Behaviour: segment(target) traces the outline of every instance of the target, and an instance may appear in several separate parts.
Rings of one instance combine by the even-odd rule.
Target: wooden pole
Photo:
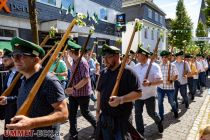
[[[49,33],[47,36],[45,36],[44,40],[41,42],[40,47],[42,47],[42,49],[50,38],[50,37]]]
[[[51,51],[48,51],[46,55],[44,57],[40,62],[41,65],[47,58],[48,56],[49,58],[49,56],[56,47],[57,46],[57,42],[50,50]]]
[[[154,61],[157,55],[159,43],[161,39],[160,36],[157,41],[156,46],[154,50],[154,52],[152,56],[147,70],[146,73],[144,80],[148,80],[148,78],[151,68],[152,64]]]
[[[77,19],[75,18],[68,27],[65,34],[64,35],[59,43],[52,56],[49,60],[47,64],[41,73],[39,77],[31,90],[28,95],[26,99],[22,105],[17,112],[16,115],[23,115],[27,116],[28,114],[28,112],[36,95],[36,94],[38,91],[46,76],[51,66],[56,59],[56,58],[58,54],[62,48],[75,24],[77,23]]]
[[[112,91],[111,97],[112,96],[117,96],[120,82],[124,69],[126,65],[126,61],[128,57],[132,44],[135,34],[137,30],[136,29],[137,22],[136,20],[133,28],[133,31],[128,45],[125,55],[121,64],[121,66],[117,77],[116,82]]]
[[[21,73],[18,73],[15,77],[14,79],[8,88],[3,92],[1,96],[9,96],[13,90],[15,86],[16,85],[18,80],[19,80],[22,75]]]
[[[82,57],[84,54],[89,41],[92,34],[90,32],[89,34],[83,47],[82,46],[82,51],[80,56],[77,62],[76,63],[75,69],[71,77],[67,87],[72,87],[73,81],[74,78],[77,72],[79,66],[80,60],[81,62]]]
[[[183,77],[185,77],[187,72],[186,71],[186,66],[185,62],[186,64],[185,59],[186,47],[184,42],[184,51],[183,54],[184,52],[183,57],[184,61],[183,68]]]
[[[171,53],[169,59],[169,63],[168,72],[168,76],[167,81],[170,82],[171,80],[170,76],[171,78],[170,72],[171,74],[171,62],[173,51],[173,45],[171,48]]]
[[[55,67],[53,70],[53,72],[56,72],[57,68],[58,68],[59,62],[62,58],[63,57],[65,52],[67,49],[68,45],[66,45],[62,53],[59,57]]]

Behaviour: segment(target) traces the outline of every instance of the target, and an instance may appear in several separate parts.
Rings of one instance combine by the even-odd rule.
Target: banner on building
[[[196,37],[192,40],[197,41],[210,41],[210,37]]]

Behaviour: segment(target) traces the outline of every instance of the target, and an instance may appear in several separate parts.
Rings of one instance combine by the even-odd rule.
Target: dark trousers
[[[189,94],[194,95],[195,95],[195,93],[193,87],[194,86],[195,86],[193,77],[189,77],[188,80],[188,84]]]
[[[94,74],[93,73],[90,77],[91,81],[91,84],[92,92],[90,97],[93,102],[97,101],[96,100],[95,94],[96,82],[96,75]]]
[[[199,74],[198,85],[199,83],[198,87],[199,91],[202,87],[206,87],[206,72],[200,72]]]
[[[157,124],[161,122],[161,118],[159,116],[155,111],[155,107],[156,103],[155,101],[155,97],[151,97],[149,98],[144,100],[140,100],[140,99],[135,101],[135,118],[137,131],[142,135],[144,135],[144,129],[143,116],[142,116],[144,104],[146,105],[146,109],[148,114],[155,122]]]
[[[188,101],[187,90],[187,84],[181,85],[179,81],[175,81],[174,83],[175,91],[175,98],[174,98],[178,109],[178,102],[177,98],[178,94],[178,91],[180,91],[180,93],[184,100],[185,106],[187,109],[189,105]]]
[[[158,96],[158,100],[159,114],[162,120],[164,119],[164,107],[163,103],[165,94],[167,94],[168,100],[168,101],[170,104],[172,108],[173,112],[177,112],[176,103],[174,100],[174,89],[168,90],[170,89],[162,89],[158,87],[157,90]]]
[[[74,97],[70,96],[69,99],[69,107],[70,111],[69,115],[70,129],[70,134],[73,136],[78,134],[77,129],[77,116],[78,106],[80,106],[81,113],[84,118],[89,122],[91,123],[91,124],[94,128],[95,130],[96,126],[96,120],[95,118],[91,113],[89,109],[89,104],[90,98],[89,96],[79,97]]]
[[[197,88],[198,80],[198,79],[193,79],[194,83],[193,86],[193,92],[195,96]]]

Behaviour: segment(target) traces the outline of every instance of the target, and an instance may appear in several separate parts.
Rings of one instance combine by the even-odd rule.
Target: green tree
[[[28,0],[29,14],[30,21],[32,34],[33,41],[35,44],[39,44],[39,38],[38,31],[37,22],[38,24],[37,20],[37,16],[36,5],[36,0]]]
[[[198,37],[206,37],[208,35],[205,28],[203,23],[199,21],[198,26],[197,24],[196,35]],[[204,53],[204,49],[207,44],[205,41],[196,41],[196,43],[200,48],[201,53],[203,54]]]
[[[184,5],[183,0],[179,0],[176,9],[176,18],[173,20],[172,21],[171,26],[172,30],[171,34],[171,38],[168,39],[173,39],[173,43],[175,47],[181,50],[185,49],[184,48],[184,46],[188,45],[191,41],[192,37],[192,31],[193,25],[190,18],[187,13]],[[170,43],[170,40],[169,41]]]
[[[206,6],[205,10],[204,8],[203,10],[205,14],[206,19],[206,23],[207,27],[210,27],[210,0],[205,0]]]

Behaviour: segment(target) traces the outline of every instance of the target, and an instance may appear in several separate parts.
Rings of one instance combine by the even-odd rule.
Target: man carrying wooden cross
[[[104,60],[106,65],[106,67],[100,74],[99,80],[97,88],[98,93],[97,96],[97,105],[96,116],[98,123],[97,135],[96,140],[100,138],[104,140],[119,140],[124,139],[128,140],[132,139],[129,130],[129,120],[132,111],[133,105],[132,101],[136,100],[142,95],[141,90],[140,83],[136,74],[129,67],[125,67],[120,80],[119,88],[117,96],[111,96],[112,91],[115,85],[116,80],[121,66],[120,55],[120,50],[113,46],[104,45],[102,49],[102,55],[104,56]]]
[[[134,70],[137,74],[140,80],[142,87],[142,97],[135,101],[135,117],[136,125],[138,132],[142,135],[144,135],[144,131],[143,114],[143,109],[144,105],[146,105],[146,109],[148,114],[155,122],[158,128],[159,133],[162,133],[163,131],[163,127],[161,119],[159,115],[155,112],[156,102],[155,100],[157,85],[161,84],[163,80],[162,79],[162,75],[161,70],[159,65],[155,63],[154,62],[150,63],[151,59],[149,59],[150,52],[149,52],[145,49],[139,45],[137,51],[137,55],[136,57],[139,62],[134,68]],[[147,78],[145,78],[147,74],[148,69],[150,65],[151,63],[151,68]]]
[[[56,124],[65,121],[68,117],[68,112],[67,105],[65,101],[65,96],[64,91],[58,79],[54,76],[47,74],[41,86],[34,99],[27,116],[21,115],[16,116],[11,119],[11,123],[6,126],[8,129],[23,130],[27,130],[32,129],[36,133],[40,133],[45,131],[50,132],[49,135],[38,135],[41,137],[34,138],[30,137],[26,139],[55,139],[58,127]],[[45,55],[44,50],[39,46],[35,44],[17,37],[16,37],[11,40],[11,44],[13,48],[13,52],[12,57],[14,61],[15,66],[18,71],[23,74],[22,81],[17,100],[17,108],[20,108],[26,99],[34,84],[39,77],[43,69],[39,63],[41,58]],[[25,139],[25,137],[21,137],[20,139]]]

